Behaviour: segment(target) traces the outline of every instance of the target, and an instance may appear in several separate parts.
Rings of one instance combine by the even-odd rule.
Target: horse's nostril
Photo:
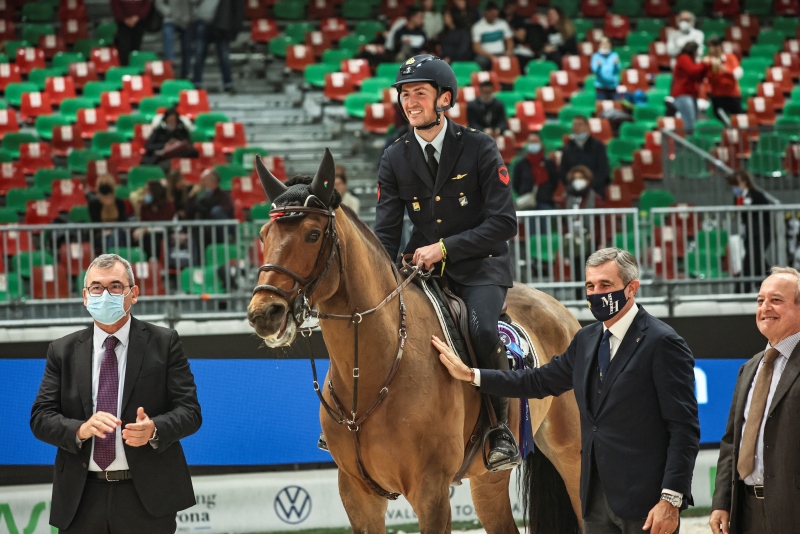
[[[265,311],[264,314],[268,321],[281,321],[285,312],[286,308],[283,304],[272,303]]]

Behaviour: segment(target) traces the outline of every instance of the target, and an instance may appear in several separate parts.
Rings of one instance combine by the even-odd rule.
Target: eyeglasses
[[[113,283],[108,286],[98,285],[100,284],[93,285],[85,288],[90,295],[98,296],[102,295],[105,290],[108,290],[109,294],[114,295],[123,295],[125,287],[133,287],[131,286],[127,286],[121,283]]]

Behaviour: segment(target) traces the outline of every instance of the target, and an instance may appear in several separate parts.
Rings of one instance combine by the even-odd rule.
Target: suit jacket
[[[489,102],[485,102],[479,97],[471,101],[467,105],[467,116],[469,126],[482,131],[487,128],[496,128],[502,131],[507,130],[507,122],[505,108],[504,104],[496,98],[492,98]]]
[[[141,406],[158,428],[158,448],[154,449],[148,444],[139,447],[123,446],[137,492],[146,510],[158,518],[195,505],[195,498],[186,460],[179,440],[196,432],[201,424],[201,415],[193,377],[177,332],[132,318],[120,417],[124,425],[136,421],[137,408]],[[49,346],[44,377],[32,408],[31,427],[36,438],[58,447],[56,455],[50,524],[62,529],[67,528],[75,516],[86,480],[92,445],[88,439],[79,448],[75,438],[80,425],[93,414],[92,383],[93,326],[51,342]]]
[[[590,135],[582,148],[571,138],[563,147],[560,167],[564,184],[568,184],[566,178],[570,169],[577,165],[584,165],[593,172],[592,189],[604,199],[606,186],[610,184],[610,170],[606,147],[602,142]]]
[[[692,503],[691,482],[700,436],[697,405],[694,393],[694,359],[686,343],[671,327],[649,314],[641,306],[609,366],[602,395],[594,402],[594,412],[588,408],[592,373],[596,371],[597,352],[603,333],[602,322],[592,323],[577,332],[566,352],[540,368],[516,372],[481,370],[481,392],[512,397],[541,398],[574,390],[580,413],[582,443],[581,498],[585,517],[589,486],[594,460],[609,505],[615,514],[624,519],[644,519],[652,507],[658,503],[663,488],[684,494],[684,507]]]
[[[432,177],[421,147],[411,130],[386,149],[381,161],[378,179],[379,185],[375,232],[393,261],[398,257],[405,211],[415,227],[405,252],[412,252],[418,248],[436,243],[443,238],[447,253],[445,272],[455,281],[468,286],[493,285],[512,287],[513,278],[508,240],[517,234],[516,214],[511,193],[510,176],[493,139],[486,134],[448,121],[437,176]]]
[[[800,345],[798,344],[789,359],[778,383],[764,423],[764,484],[766,515],[773,533],[790,533],[800,532],[800,437],[800,428],[797,423],[800,406]],[[740,368],[725,433],[721,441],[714,495],[712,501],[712,509],[728,510],[731,514],[731,534],[740,533],[738,515],[742,486],[736,468],[743,428],[744,410],[749,392],[764,352],[759,352]]]

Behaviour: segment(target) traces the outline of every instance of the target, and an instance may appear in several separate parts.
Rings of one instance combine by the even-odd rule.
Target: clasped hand
[[[79,439],[84,440],[94,437],[98,437],[104,440],[107,436],[112,438],[116,429],[122,425],[122,421],[115,416],[106,412],[98,411],[80,426],[77,434]],[[153,435],[155,428],[154,422],[147,416],[142,407],[139,407],[137,411],[137,418],[135,423],[126,424],[122,432],[122,437],[125,443],[130,446],[138,447],[146,444]]]

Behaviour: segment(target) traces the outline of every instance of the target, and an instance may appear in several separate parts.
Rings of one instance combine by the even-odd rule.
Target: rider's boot
[[[488,462],[493,470],[512,469],[521,463],[520,452],[515,439],[508,427],[508,419],[509,399],[504,397],[489,396],[498,422],[499,428],[489,434],[489,447]],[[508,370],[509,366],[504,343],[500,340],[486,362],[489,367],[500,370]]]

